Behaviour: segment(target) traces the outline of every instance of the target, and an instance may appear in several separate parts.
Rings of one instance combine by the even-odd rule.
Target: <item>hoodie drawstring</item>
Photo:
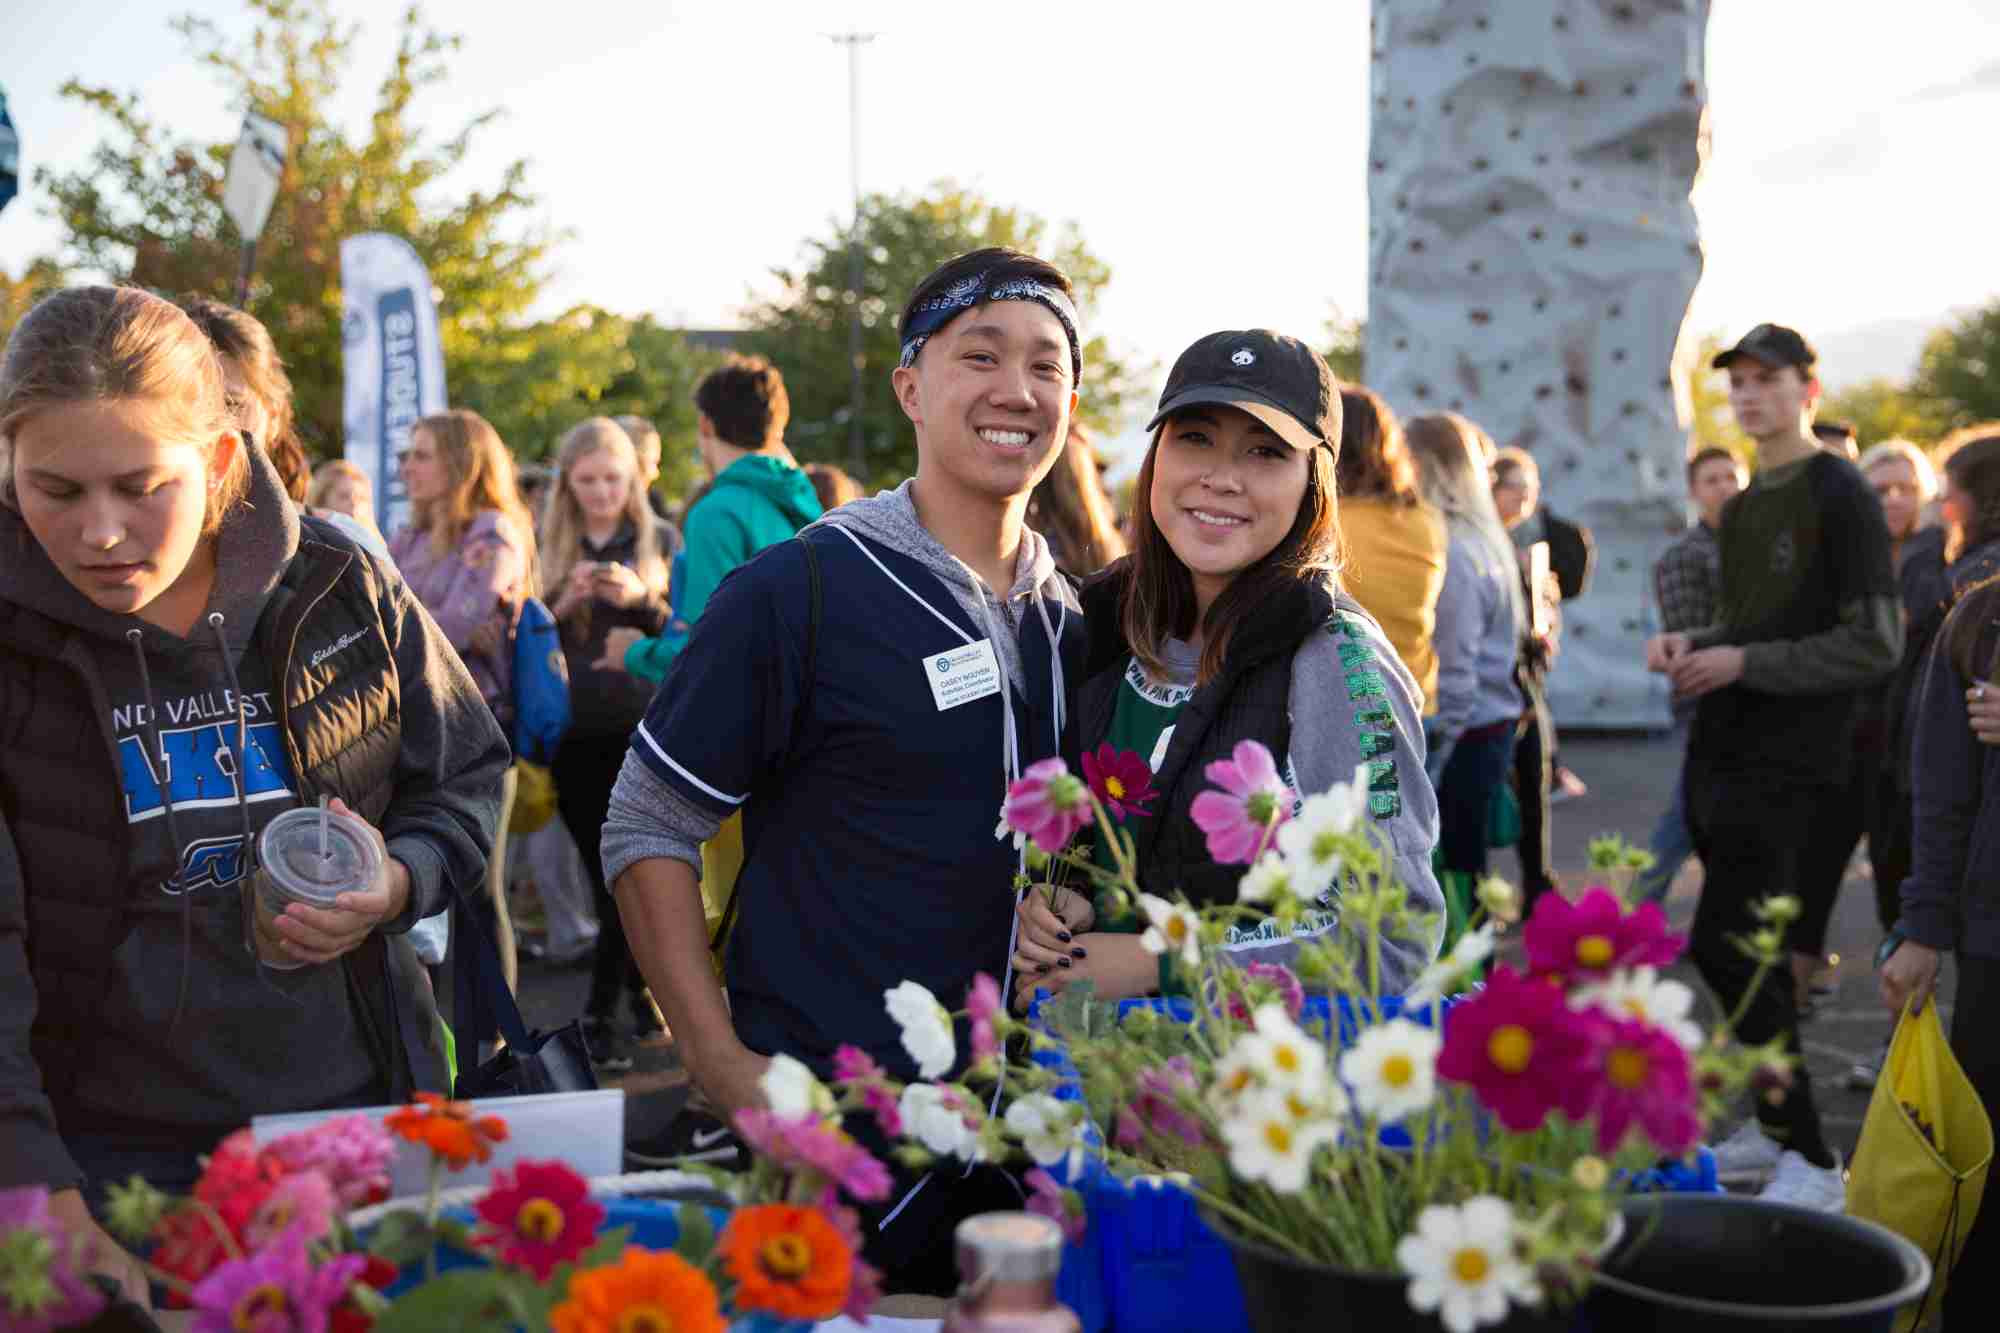
[[[235,704],[237,739],[233,757],[240,823],[243,838],[242,867],[246,876],[253,872],[255,857],[247,795],[247,765],[248,761],[247,714],[244,697],[228,646],[225,631],[226,619],[221,612],[211,612],[207,619],[216,640],[217,648],[231,696]]]

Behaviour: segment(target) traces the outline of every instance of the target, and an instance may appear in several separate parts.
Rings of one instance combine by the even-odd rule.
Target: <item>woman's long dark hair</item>
[[[1939,445],[1938,454],[1943,460],[1943,471],[1951,483],[1971,498],[1973,511],[1963,525],[1953,524],[1947,542],[1947,559],[1955,561],[1960,555],[2000,537],[2000,423],[1990,422],[1959,429]]]
[[[1961,677],[1972,683],[1984,682],[1994,662],[1980,660],[1979,646],[1989,626],[2000,621],[2000,575],[1975,584],[1960,594],[1940,633],[1944,650]]]
[[[1291,529],[1271,552],[1235,577],[1210,606],[1200,626],[1204,639],[1196,682],[1207,683],[1221,671],[1234,632],[1254,610],[1291,585],[1338,573],[1341,563],[1333,451],[1316,447],[1310,451],[1307,486]],[[1134,538],[1120,611],[1121,630],[1135,657],[1157,676],[1167,674],[1159,652],[1167,637],[1187,639],[1194,633],[1197,603],[1191,575],[1154,522],[1150,502],[1158,450],[1170,420],[1155,433],[1136,483],[1133,506]]]
[[[1377,498],[1401,507],[1413,507],[1421,503],[1415,463],[1405,444],[1401,425],[1385,400],[1364,385],[1342,385],[1342,434],[1336,472],[1339,495],[1346,498]]]
[[[1085,426],[1073,420],[1061,456],[1030,496],[1029,523],[1048,540],[1063,571],[1079,578],[1095,573],[1126,553],[1114,511],[1100,479],[1091,433]]]

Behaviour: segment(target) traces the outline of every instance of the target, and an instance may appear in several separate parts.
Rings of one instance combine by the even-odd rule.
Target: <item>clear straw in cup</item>
[[[253,945],[261,963],[284,971],[305,966],[305,962],[286,953],[273,923],[293,901],[331,911],[342,894],[365,891],[374,885],[386,861],[382,844],[372,828],[354,815],[331,811],[323,801],[318,808],[300,807],[280,814],[265,827],[258,840],[258,868],[253,889]]]

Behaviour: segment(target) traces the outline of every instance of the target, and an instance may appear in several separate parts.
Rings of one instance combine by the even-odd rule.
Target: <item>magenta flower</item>
[[[1212,859],[1221,864],[1251,864],[1262,848],[1269,846],[1274,831],[1291,816],[1295,795],[1280,777],[1269,749],[1252,739],[1238,742],[1230,760],[1213,761],[1204,769],[1207,779],[1224,790],[1200,792],[1192,803],[1191,816],[1207,837],[1207,849]]]
[[[1087,1215],[1079,1197],[1059,1184],[1043,1168],[1034,1168],[1023,1178],[1033,1191],[1025,1205],[1027,1211],[1051,1218],[1060,1226],[1068,1243],[1081,1243],[1087,1231]]]
[[[904,1132],[899,1095],[885,1084],[877,1083],[863,1087],[863,1105],[873,1115],[879,1128],[886,1137],[892,1140],[900,1138]]]
[[[1031,765],[1019,780],[1010,785],[1003,808],[1003,825],[1032,839],[1040,850],[1051,855],[1061,851],[1080,828],[1093,823],[1094,817],[1086,785],[1070,773],[1061,757],[1051,757]]]
[[[875,1202],[887,1197],[893,1183],[888,1169],[836,1125],[808,1117],[787,1119],[758,1108],[739,1110],[735,1116],[736,1129],[749,1149],[784,1168],[812,1170],[859,1202]]]
[[[1560,1107],[1577,1082],[1588,1078],[1592,1047],[1591,1017],[1571,1010],[1561,989],[1542,980],[1523,977],[1507,966],[1496,967],[1484,990],[1461,1002],[1447,1017],[1437,1073],[1446,1080],[1471,1085],[1480,1102],[1508,1129],[1522,1133],[1540,1127],[1550,1110]]]
[[[1193,1100],[1199,1093],[1199,1078],[1187,1056],[1175,1056],[1163,1065],[1145,1068],[1137,1075],[1135,1095],[1127,1109],[1141,1126],[1164,1138],[1172,1138],[1199,1147],[1208,1140],[1202,1120],[1182,1108],[1183,1099]],[[1131,1132],[1132,1127],[1121,1113],[1119,1125],[1121,1140]]]
[[[970,1043],[973,1059],[977,1061],[998,1055],[999,1043],[995,1027],[995,1017],[1001,1014],[1004,1001],[997,982],[989,974],[976,973],[968,994],[968,1014],[970,1021]]]
[[[1599,1152],[1610,1154],[1618,1149],[1634,1121],[1663,1156],[1680,1156],[1698,1141],[1701,1128],[1691,1058],[1685,1045],[1665,1030],[1640,1020],[1607,1018],[1599,1012],[1589,1014],[1592,1040],[1588,1073],[1570,1084],[1563,1110],[1576,1123],[1595,1117]]]
[[[851,1045],[843,1044],[836,1049],[833,1061],[834,1083],[859,1091],[864,1106],[874,1117],[884,1136],[893,1141],[901,1137],[903,1130],[898,1093],[884,1069],[865,1052]]]
[[[338,1204],[334,1189],[322,1171],[311,1169],[289,1175],[279,1182],[250,1218],[244,1233],[250,1249],[260,1248],[296,1226],[308,1241],[319,1239],[329,1233]]]
[[[1095,752],[1083,754],[1081,761],[1085,777],[1090,789],[1106,807],[1122,820],[1134,815],[1151,815],[1145,806],[1159,795],[1152,785],[1153,774],[1144,760],[1136,752],[1116,750],[1108,742],[1100,745]]]
[[[9,1282],[0,1288],[0,1327],[11,1333],[46,1333],[87,1323],[101,1313],[108,1302],[96,1286],[84,1280],[73,1265],[84,1257],[49,1209],[49,1192],[43,1185],[0,1190],[0,1243],[21,1232],[40,1232],[49,1243],[48,1262],[39,1272],[0,1272]],[[31,1281],[39,1287],[34,1308],[17,1307],[10,1301],[13,1285]]]
[[[326,1333],[331,1310],[345,1298],[349,1287],[368,1265],[366,1255],[343,1254],[314,1269],[308,1257],[304,1232],[295,1226],[263,1250],[244,1259],[224,1262],[192,1289],[193,1333]]]
[[[1593,887],[1574,905],[1557,892],[1541,894],[1523,930],[1530,971],[1558,975],[1572,982],[1602,980],[1618,969],[1642,966],[1666,967],[1677,959],[1685,946],[1685,937],[1670,932],[1663,909],[1650,902],[1627,914],[1618,898],[1604,887]]]
[[[842,1044],[835,1050],[832,1066],[833,1080],[839,1084],[878,1081],[886,1078],[885,1070],[864,1051],[850,1044]]]
[[[864,1236],[858,1213],[841,1203],[836,1191],[828,1189],[816,1205],[848,1243],[854,1256],[848,1302],[842,1312],[855,1322],[866,1324],[872,1311],[882,1298],[882,1274],[862,1259]]]
[[[1295,974],[1282,964],[1258,962],[1251,962],[1242,969],[1245,984],[1243,992],[1231,992],[1228,1003],[1230,1017],[1246,1024],[1253,1022],[1253,1010],[1271,999],[1283,1003],[1289,1017],[1296,1021],[1303,1011],[1305,999],[1304,987]],[[1245,993],[1251,1003],[1245,1004]]]
[[[316,1169],[327,1178],[342,1208],[355,1208],[387,1198],[391,1165],[395,1156],[394,1140],[378,1119],[357,1115],[334,1119],[315,1128],[275,1139],[264,1151],[282,1163],[287,1173]]]

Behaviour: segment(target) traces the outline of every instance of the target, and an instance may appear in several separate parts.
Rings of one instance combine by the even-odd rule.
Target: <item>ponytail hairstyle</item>
[[[225,399],[222,374],[213,347],[193,321],[174,304],[135,287],[94,286],[67,289],[43,299],[16,325],[0,359],[0,503],[16,509],[14,439],[21,426],[38,411],[77,403],[120,402],[140,406],[157,437],[199,446],[211,455],[220,438],[238,431]],[[226,472],[213,481],[202,535],[212,538],[233,508],[246,502],[249,480],[248,452],[238,447]]]
[[[646,488],[639,476],[636,451],[628,434],[609,417],[597,416],[577,424],[564,435],[557,449],[557,473],[544,500],[542,542],[548,558],[543,570],[543,596],[552,603],[559,596],[571,570],[581,556],[585,516],[570,487],[570,477],[576,466],[589,456],[605,450],[623,459],[627,467],[629,484],[623,513],[636,532],[635,572],[647,589],[657,595],[666,594],[669,571],[662,547],[661,530],[646,499]]]
[[[1445,516],[1449,533],[1484,553],[1499,567],[1518,633],[1526,634],[1529,624],[1525,595],[1521,586],[1516,551],[1492,500],[1490,476],[1477,426],[1455,412],[1417,416],[1404,425],[1405,439],[1416,462],[1422,498]]]
[[[290,498],[296,503],[305,502],[310,481],[310,470],[305,450],[296,430],[292,385],[267,327],[247,312],[208,298],[184,298],[180,305],[222,356],[236,362],[248,389],[258,400],[269,423],[265,436],[254,441],[268,454]],[[241,425],[241,404],[231,403]]]
[[[1196,683],[1211,682],[1222,670],[1234,632],[1260,607],[1294,584],[1337,577],[1341,561],[1333,448],[1319,446],[1310,450],[1306,488],[1293,523],[1284,538],[1262,559],[1240,572],[1211,604],[1199,627],[1204,637]],[[1134,536],[1120,609],[1120,627],[1134,656],[1156,677],[1167,674],[1161,653],[1166,638],[1188,639],[1195,633],[1197,603],[1192,576],[1154,521],[1150,501],[1160,440],[1173,423],[1169,418],[1155,432],[1136,482],[1132,521]]]
[[[1946,561],[1956,561],[1962,554],[2000,536],[2000,422],[1986,422],[1958,430],[1937,446],[1947,480],[1970,499],[1972,512],[1963,523],[1952,523],[1947,537]]]

